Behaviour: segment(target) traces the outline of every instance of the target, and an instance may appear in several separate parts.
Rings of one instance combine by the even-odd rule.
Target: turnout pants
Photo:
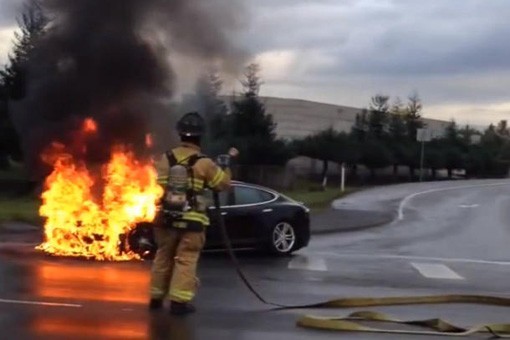
[[[171,228],[155,227],[155,237],[158,248],[153,264],[151,274],[151,283],[150,292],[151,298],[158,299],[162,299],[166,298],[176,302],[186,303],[191,301],[194,297],[198,286],[198,280],[196,276],[196,271],[199,258],[205,242],[205,232],[192,232]]]

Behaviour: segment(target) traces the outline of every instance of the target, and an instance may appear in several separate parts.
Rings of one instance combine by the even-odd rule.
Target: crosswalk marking
[[[327,271],[328,269],[326,263],[324,259],[320,257],[313,257],[302,255],[296,255],[288,264],[288,268],[291,269],[305,270],[314,271]]]
[[[417,263],[411,262],[411,265],[423,276],[427,278],[436,279],[464,280],[464,278],[445,265],[441,264],[425,263]]]
[[[510,261],[497,261],[477,259],[461,258],[435,257],[406,255],[384,254],[351,253],[323,252],[325,251],[309,251],[309,250],[302,253],[328,258],[343,259],[347,259],[382,260],[427,261],[451,263],[476,264],[495,265],[508,267],[510,265]]]

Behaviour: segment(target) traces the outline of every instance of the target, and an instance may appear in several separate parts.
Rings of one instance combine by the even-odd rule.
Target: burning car
[[[289,198],[278,192],[265,187],[241,182],[233,182],[231,190],[220,194],[221,213],[225,221],[227,231],[234,247],[239,248],[257,248],[274,255],[287,255],[308,245],[310,238],[310,210],[304,205]],[[157,248],[154,240],[153,231],[154,226],[150,223],[141,223],[127,235],[127,241],[130,249],[143,258],[152,258]],[[211,203],[209,210],[211,225],[207,228],[206,249],[222,249],[224,245],[215,210]],[[208,192],[210,200],[212,195]]]
[[[98,168],[91,168],[69,151],[70,147],[54,142],[43,155],[44,161],[52,166],[52,172],[46,179],[40,215],[46,219],[44,227],[45,242],[36,248],[49,254],[70,257],[80,257],[97,260],[123,261],[153,257],[156,248],[153,235],[153,225],[164,190],[157,180],[158,174],[151,157],[141,158],[126,145],[118,145],[112,148],[109,160]],[[304,206],[271,189],[246,183],[234,182],[231,190],[220,194],[222,214],[235,247],[258,247],[280,255],[288,254],[307,245],[310,237],[309,210]],[[212,224],[207,230],[207,248],[217,248],[223,245],[210,191],[210,203],[209,213]],[[80,144],[97,133],[98,127],[93,119],[85,119],[80,130]],[[145,139],[146,148],[151,148],[152,138],[148,135]],[[87,152],[85,147],[82,152]]]

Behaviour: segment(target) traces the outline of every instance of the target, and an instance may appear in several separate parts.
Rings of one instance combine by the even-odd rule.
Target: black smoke
[[[117,143],[130,144],[137,151],[144,149],[146,133],[154,133],[160,149],[171,140],[175,118],[170,103],[177,86],[171,62],[173,55],[188,56],[207,62],[219,62],[232,71],[243,63],[245,54],[235,46],[235,36],[241,12],[234,1],[210,0],[41,0],[41,4],[50,20],[46,33],[36,46],[30,58],[27,96],[22,102],[16,103],[13,118],[22,139],[27,163],[31,169],[40,174],[41,154],[54,140],[70,146],[76,138],[76,133],[85,118],[90,117],[96,120],[99,126],[99,135],[88,142],[85,162],[103,162],[108,158],[111,147]]]

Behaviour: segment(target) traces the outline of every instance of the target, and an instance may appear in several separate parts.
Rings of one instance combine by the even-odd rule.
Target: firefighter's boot
[[[184,315],[193,313],[197,310],[196,309],[192,304],[188,303],[182,303],[173,301],[172,300],[170,309],[170,313],[174,315]]]
[[[152,298],[149,303],[149,309],[152,310],[158,310],[162,308],[163,306],[163,301],[162,299],[158,299]]]

